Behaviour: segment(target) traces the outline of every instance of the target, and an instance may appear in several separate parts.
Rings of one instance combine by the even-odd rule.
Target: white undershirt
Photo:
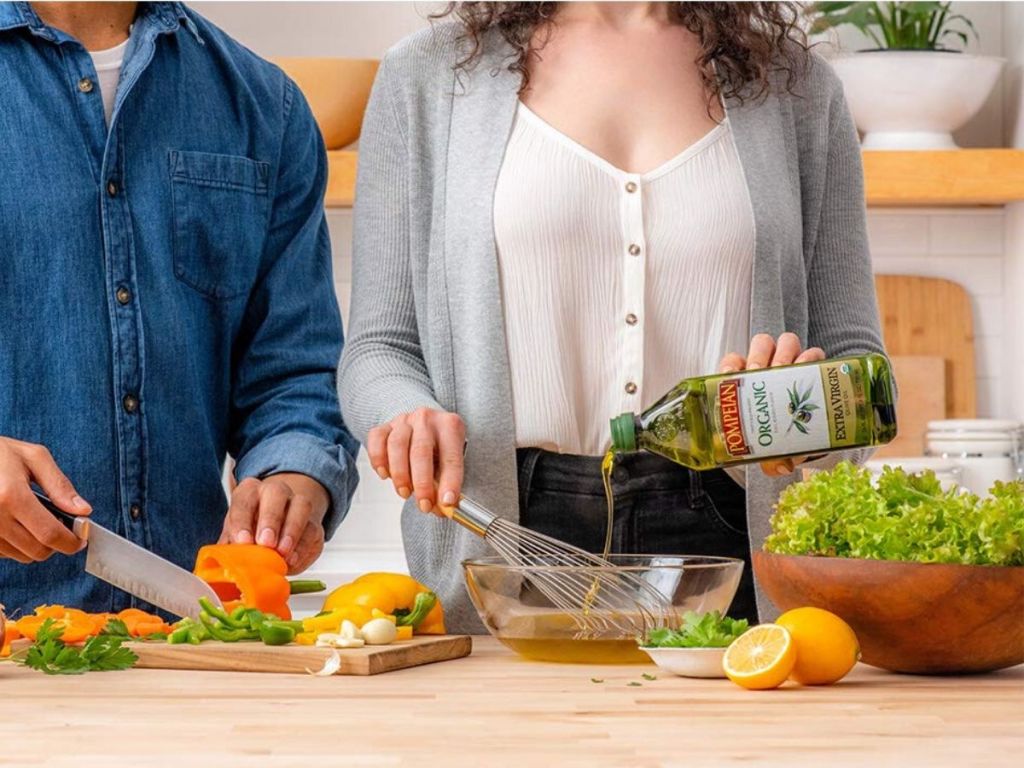
[[[122,66],[129,39],[112,48],[98,51],[89,51],[96,72],[107,124],[109,125],[113,110]]]
[[[647,174],[633,174],[620,170],[542,120],[520,103],[497,183],[493,210],[511,377],[516,445],[576,454],[601,455],[610,444],[609,419],[625,411],[641,412],[683,378],[715,372],[723,353],[747,349],[754,240],[753,210],[728,119],[678,155]]]

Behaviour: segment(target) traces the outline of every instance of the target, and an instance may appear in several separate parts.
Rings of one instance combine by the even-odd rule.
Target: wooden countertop
[[[839,685],[823,688],[788,687],[772,692],[747,692],[726,681],[691,680],[663,675],[654,667],[595,667],[524,662],[488,638],[476,638],[472,657],[373,677],[318,678],[294,675],[140,670],[53,678],[6,663],[0,664],[0,766],[199,766],[262,768],[341,766],[558,766],[629,766],[811,765],[818,766],[1015,766],[1024,749],[1024,667],[984,676],[956,678],[900,676],[860,666]],[[655,681],[642,680],[641,672],[658,674]]]

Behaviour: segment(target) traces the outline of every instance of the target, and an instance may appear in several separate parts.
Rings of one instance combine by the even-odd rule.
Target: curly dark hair
[[[700,39],[701,51],[696,61],[710,101],[720,96],[741,103],[747,98],[758,99],[770,91],[775,74],[782,72],[785,77],[784,89],[791,92],[806,66],[808,46],[806,35],[800,24],[802,9],[796,2],[670,2],[669,8],[670,19],[696,35]],[[507,69],[522,75],[521,91],[529,87],[528,62],[537,30],[555,22],[560,2],[451,2],[433,18],[454,16],[465,29],[460,41],[468,43],[465,54],[456,66],[464,71],[473,66],[483,53],[483,37],[492,30],[497,30],[516,53]]]

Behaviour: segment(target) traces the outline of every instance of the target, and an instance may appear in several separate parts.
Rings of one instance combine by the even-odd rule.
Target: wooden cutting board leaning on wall
[[[924,447],[924,434],[928,420],[947,418],[974,418],[976,414],[975,363],[973,315],[969,296],[962,286],[949,280],[916,276],[880,275],[875,278],[880,317],[887,351],[892,359],[899,390],[898,412],[899,435],[894,442],[878,451],[879,457],[922,455]]]

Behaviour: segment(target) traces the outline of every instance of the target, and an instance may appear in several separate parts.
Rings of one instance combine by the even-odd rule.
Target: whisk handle
[[[451,509],[450,518],[480,537],[484,537],[488,529],[497,516],[467,497],[462,496],[457,506]]]

